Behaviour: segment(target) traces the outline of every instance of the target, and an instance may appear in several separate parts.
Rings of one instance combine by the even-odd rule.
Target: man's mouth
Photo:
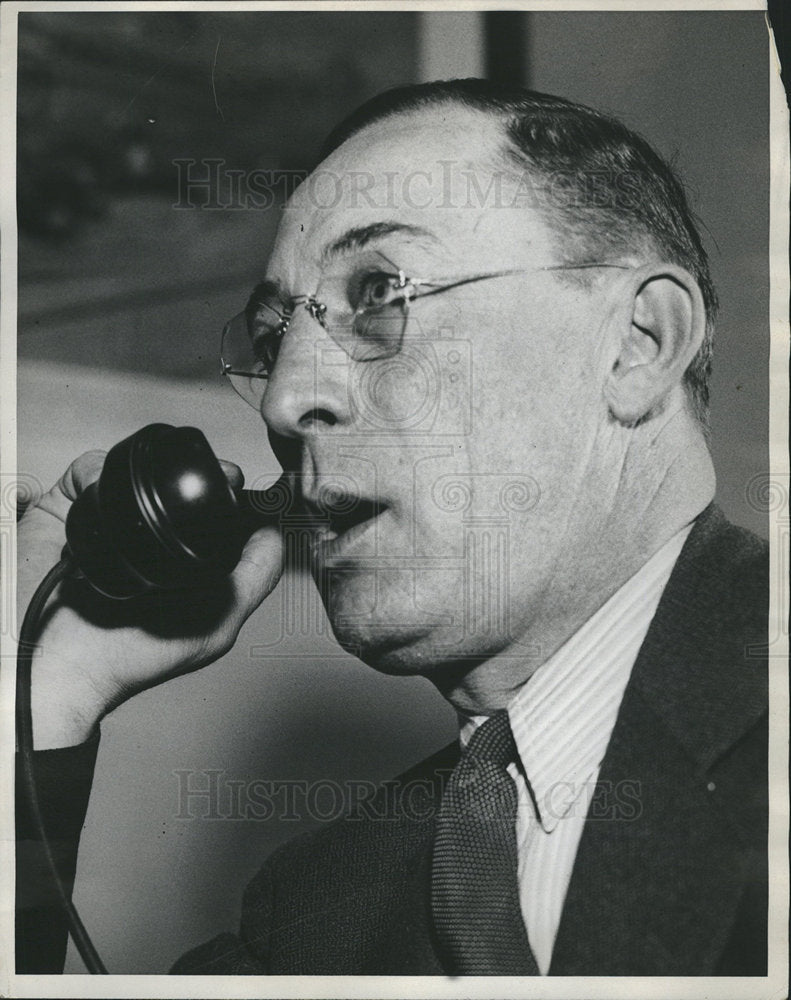
[[[341,555],[351,543],[366,532],[387,507],[382,501],[335,491],[316,498],[302,497],[304,510],[312,517],[314,536],[314,554],[324,559]]]

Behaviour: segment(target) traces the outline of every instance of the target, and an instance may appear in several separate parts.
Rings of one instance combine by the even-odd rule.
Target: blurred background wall
[[[229,182],[200,208],[178,208],[186,161],[223,160],[222,172],[278,171],[296,177],[313,165],[323,134],[346,112],[384,87],[425,79],[485,74],[567,96],[616,113],[677,164],[700,217],[722,303],[717,339],[712,415],[720,503],[733,520],[765,534],[765,514],[750,503],[750,483],[767,469],[768,258],[767,35],[761,12],[591,13],[194,13],[24,13],[19,15],[19,361],[18,378],[19,470],[51,483],[74,455],[90,447],[106,448],[151,419],[201,426],[218,452],[240,463],[251,482],[268,483],[277,472],[261,426],[218,377],[217,333],[261,275],[277,222],[277,205],[246,207]],[[251,781],[326,781],[318,809],[333,814],[331,782],[388,778],[453,737],[453,715],[425,681],[381,677],[336,649],[309,582],[282,586],[249,622],[235,650],[216,665],[135,698],[104,722],[102,752],[81,853],[76,900],[108,966],[116,973],[162,972],[188,946],[236,924],[241,890],[271,848],[313,822],[301,806],[295,819],[245,819],[232,798]],[[302,618],[289,615],[291,597],[303,610]]]

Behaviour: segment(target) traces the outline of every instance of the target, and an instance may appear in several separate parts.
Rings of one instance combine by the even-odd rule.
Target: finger
[[[84,489],[99,478],[103,467],[106,452],[96,450],[85,453],[74,460],[55,485],[42,497],[37,507],[65,521],[70,505]]]
[[[242,488],[244,484],[244,476],[239,466],[233,463],[220,459],[219,461],[225,475],[232,489],[236,490]]]
[[[104,464],[106,452],[98,450],[94,450],[79,456],[68,468],[59,482],[58,486],[68,499],[73,501],[88,486],[99,478]]]

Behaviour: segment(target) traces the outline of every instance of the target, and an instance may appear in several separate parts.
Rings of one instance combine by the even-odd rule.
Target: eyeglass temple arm
[[[403,285],[414,284],[417,293],[407,297],[407,299],[428,296],[480,281],[505,276],[528,273],[535,271],[556,271],[601,268],[608,268],[626,270],[631,270],[632,266],[613,263],[586,262],[574,265],[551,265],[535,268],[528,268],[510,269],[457,279],[448,283],[436,284],[430,279],[407,279],[405,283],[401,276],[403,272],[399,271],[399,279]]]

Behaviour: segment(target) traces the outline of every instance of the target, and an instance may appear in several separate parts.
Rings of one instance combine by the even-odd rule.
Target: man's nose
[[[346,423],[349,418],[349,407],[347,381],[348,359],[319,323],[304,306],[298,306],[281,343],[274,369],[267,383],[261,407],[261,413],[271,432],[281,437],[299,437]]]

